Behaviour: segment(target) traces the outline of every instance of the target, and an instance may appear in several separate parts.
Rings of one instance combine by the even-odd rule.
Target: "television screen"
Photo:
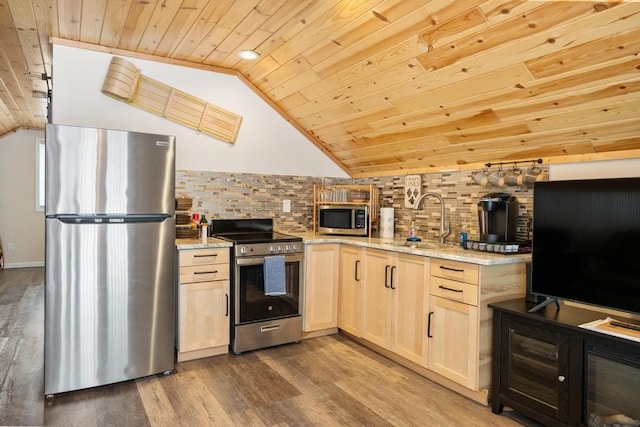
[[[533,203],[532,273],[532,292],[552,297],[581,302],[640,314],[640,178],[603,179],[538,182],[534,184]]]

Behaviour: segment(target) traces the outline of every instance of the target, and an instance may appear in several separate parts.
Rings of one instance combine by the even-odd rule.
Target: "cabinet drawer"
[[[431,271],[430,269],[431,276],[436,276],[441,278],[459,281],[477,285],[479,282],[479,265],[456,261],[433,258],[431,260]]]
[[[450,300],[462,302],[469,305],[478,306],[478,286],[476,285],[431,276],[431,280],[429,286],[431,295],[438,296]]]
[[[217,249],[192,249],[179,251],[179,262],[180,266],[193,266],[211,264],[219,264],[224,263],[229,264],[230,258],[229,248],[221,248]]]
[[[226,280],[230,278],[230,264],[228,263],[191,266],[180,266],[180,283],[188,283],[221,280]]]

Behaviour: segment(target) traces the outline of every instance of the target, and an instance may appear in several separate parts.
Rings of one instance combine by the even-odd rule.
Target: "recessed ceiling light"
[[[257,59],[260,55],[256,52],[251,50],[242,50],[237,52],[238,56],[239,56],[244,59],[253,60]]]

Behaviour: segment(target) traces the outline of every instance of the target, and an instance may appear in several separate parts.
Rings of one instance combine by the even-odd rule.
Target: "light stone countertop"
[[[218,248],[231,247],[234,243],[220,239],[212,237],[207,237],[207,243],[202,242],[201,238],[187,239],[176,239],[175,243],[178,250],[191,249],[199,249]]]
[[[304,244],[340,243],[369,248],[388,250],[397,252],[472,263],[482,265],[493,265],[526,262],[531,260],[531,254],[504,254],[486,253],[463,249],[456,244],[450,243],[441,244],[437,242],[429,241],[418,242],[418,246],[410,246],[406,241],[399,238],[393,239],[386,239],[375,237],[366,237],[323,235],[312,232],[300,233],[291,232],[286,234],[294,235],[302,238]],[[201,238],[191,239],[176,239],[176,246],[178,250],[232,247],[234,243],[212,237],[208,237],[207,243],[202,243]]]
[[[459,245],[451,243],[442,244],[432,241],[420,241],[417,246],[409,246],[407,241],[397,237],[393,239],[386,239],[375,237],[365,237],[322,235],[312,232],[306,233],[289,233],[303,238],[303,244],[341,243],[368,248],[373,248],[424,256],[472,263],[482,265],[491,265],[527,262],[531,260],[531,254],[509,254],[487,253],[463,249]]]

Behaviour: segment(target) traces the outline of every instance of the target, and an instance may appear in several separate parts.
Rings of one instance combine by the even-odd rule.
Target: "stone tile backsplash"
[[[254,218],[273,218],[275,228],[282,232],[299,232],[312,231],[313,205],[313,184],[322,184],[322,179],[315,177],[247,174],[180,170],[176,172],[176,195],[193,198],[192,212],[204,214],[213,219]],[[428,191],[440,194],[445,200],[447,220],[451,222],[451,235],[446,242],[457,242],[462,225],[466,225],[470,240],[478,238],[477,204],[482,195],[494,192],[503,192],[515,195],[520,203],[520,217],[524,219],[531,218],[533,205],[533,186],[508,187],[504,188],[481,187],[471,180],[471,170],[422,174],[423,193]],[[426,198],[417,210],[404,207],[404,187],[405,175],[362,179],[345,179],[331,178],[331,184],[371,184],[380,187],[381,207],[394,207],[395,236],[404,239],[412,222],[415,222],[418,234],[423,240],[436,241],[440,222],[440,204],[435,198]],[[283,200],[291,200],[291,212],[283,212]]]

